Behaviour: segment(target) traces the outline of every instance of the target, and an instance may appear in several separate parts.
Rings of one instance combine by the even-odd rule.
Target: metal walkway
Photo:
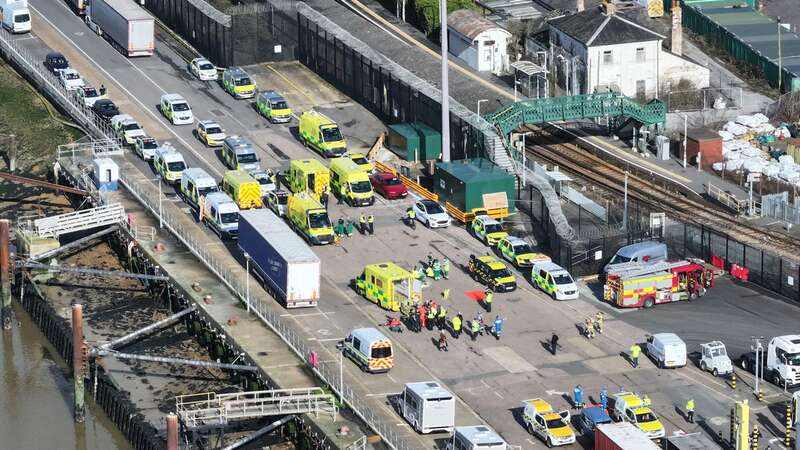
[[[483,117],[498,128],[505,140],[512,131],[524,125],[531,124],[608,117],[614,118],[623,117],[634,120],[644,125],[664,124],[666,120],[666,106],[661,100],[655,100],[643,105],[625,96],[615,93],[596,93],[590,94],[547,98],[517,102],[509,105]]]
[[[178,415],[184,426],[189,429],[223,427],[236,420],[247,420],[279,415],[313,413],[317,418],[320,412],[331,414],[334,421],[338,411],[334,397],[317,387],[309,388],[257,391],[223,394],[207,393],[176,396],[176,407]]]
[[[95,208],[87,209],[61,215],[46,217],[34,220],[33,225],[33,231],[40,237],[57,237],[62,234],[80,231],[109,225],[118,224],[126,220],[126,215],[123,207],[119,204],[112,204]]]

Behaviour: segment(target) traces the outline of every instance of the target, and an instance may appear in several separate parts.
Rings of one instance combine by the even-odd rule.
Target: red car
[[[408,191],[397,176],[391,173],[385,172],[374,172],[370,177],[371,183],[375,191],[381,194],[388,199],[397,199],[406,197],[408,195]]]

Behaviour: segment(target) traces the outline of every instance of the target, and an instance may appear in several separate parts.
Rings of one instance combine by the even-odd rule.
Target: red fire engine
[[[638,263],[623,266],[608,274],[604,290],[604,298],[620,307],[631,308],[643,307],[648,308],[656,304],[672,302],[700,297],[706,294],[707,289],[713,287],[713,272],[700,263],[687,260],[668,261],[645,265]]]

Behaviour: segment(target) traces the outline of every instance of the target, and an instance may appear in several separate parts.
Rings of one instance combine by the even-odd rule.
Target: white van
[[[2,26],[7,29],[12,33],[25,33],[30,32],[32,28],[31,23],[31,15],[26,0],[14,1],[9,1],[0,1],[0,15],[2,15]]]
[[[604,268],[603,273],[608,273],[612,265],[627,263],[641,263],[648,264],[666,260],[667,258],[667,246],[663,243],[655,241],[645,241],[625,246],[620,248]]]
[[[350,333],[340,345],[343,349],[344,355],[350,358],[363,370],[370,373],[387,372],[393,367],[393,350],[391,340],[375,328],[359,328],[351,331]]]
[[[222,239],[236,239],[238,235],[239,211],[238,205],[228,196],[221,192],[212,192],[207,195],[203,203],[202,221],[215,233]]]
[[[487,426],[480,425],[476,426],[466,426],[456,427],[452,439],[446,443],[446,450],[507,450],[507,443],[491,428]]]
[[[218,192],[219,188],[215,179],[202,168],[187,168],[182,173],[179,194],[193,209],[198,209],[200,198],[214,192]]]
[[[450,432],[454,429],[455,413],[455,397],[435,381],[423,382],[407,383],[404,388],[402,402],[402,415],[418,433],[425,434],[435,431],[445,431]]]
[[[647,353],[660,368],[674,368],[686,366],[687,356],[686,344],[674,333],[659,333],[648,337],[646,348]]]

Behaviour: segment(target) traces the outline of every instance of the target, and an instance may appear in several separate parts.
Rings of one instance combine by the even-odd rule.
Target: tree
[[[435,38],[439,36],[440,32],[439,0],[414,0],[414,9],[416,16],[416,26],[430,37]],[[475,7],[473,0],[447,0],[448,13],[463,9],[471,9]]]

